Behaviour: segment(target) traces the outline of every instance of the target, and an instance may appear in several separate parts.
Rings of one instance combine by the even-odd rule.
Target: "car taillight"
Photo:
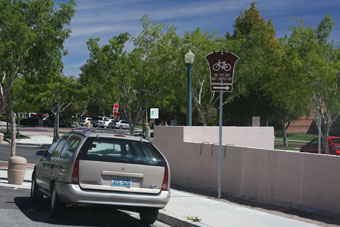
[[[79,184],[79,160],[76,160],[73,170],[71,183],[75,184]]]
[[[161,190],[167,190],[165,191],[169,190],[169,183],[168,178],[169,180],[168,175],[168,168],[166,167],[164,171],[163,183],[162,184]]]

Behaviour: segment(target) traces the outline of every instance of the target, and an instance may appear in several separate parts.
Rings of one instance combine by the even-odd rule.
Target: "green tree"
[[[32,99],[33,94],[29,91],[28,86],[26,82],[25,77],[19,76],[17,77],[13,84],[13,111],[17,113],[18,124],[17,127],[17,132],[19,135],[20,131],[20,113],[25,112],[38,112],[38,109],[39,110],[37,106],[33,104]]]
[[[53,141],[56,141],[59,137],[59,118],[60,114],[67,110],[74,102],[78,101],[82,101],[84,98],[85,91],[81,85],[74,77],[70,77],[62,76],[57,73],[55,77],[48,77],[51,79],[48,81],[44,80],[44,85],[38,82],[31,86],[31,90],[33,94],[35,94],[33,103],[36,103],[37,106],[40,107],[39,109],[47,111],[53,114],[54,118],[54,126]]]
[[[13,111],[13,84],[18,75],[25,75],[23,76],[33,75],[37,72],[50,67],[50,63],[55,63],[57,58],[55,55],[57,52],[61,63],[61,58],[64,40],[68,37],[70,30],[63,27],[69,23],[74,13],[74,1],[71,0],[66,4],[59,3],[59,7],[55,7],[52,0],[38,0],[26,1],[20,0],[16,1],[6,0],[0,0],[0,71],[4,78],[1,82],[1,86],[4,90],[6,96],[7,108],[7,114],[10,116],[12,128],[11,133],[12,138],[11,147],[11,156],[15,156],[15,149],[16,145],[15,140],[16,135],[15,128],[15,115]]]
[[[132,39],[135,47],[129,57],[138,67],[133,70],[133,78],[138,78],[134,87],[132,90],[141,94],[137,99],[142,99],[139,108],[142,112],[140,115],[141,118],[148,108],[153,107],[159,107],[160,111],[160,116],[165,122],[169,117],[174,117],[173,112],[181,113],[181,107],[185,99],[180,95],[184,92],[183,83],[184,61],[184,54],[181,50],[181,46],[182,40],[176,33],[175,27],[162,24],[152,23],[146,14],[142,19],[143,31],[137,36]],[[133,65],[129,66],[132,70]]]
[[[117,95],[119,87],[117,85],[120,79],[118,75],[123,66],[121,61],[126,54],[123,50],[125,42],[129,39],[129,35],[125,33],[114,37],[108,41],[109,42],[101,47],[98,45],[99,39],[90,39],[87,43],[90,54],[90,58],[85,65],[81,67],[82,72],[80,76],[80,83],[87,88],[89,100],[88,107],[90,114],[105,115],[112,113],[112,106],[118,99],[118,95]]]
[[[281,54],[281,63],[279,68],[272,76],[271,80],[265,84],[265,88],[272,99],[275,113],[273,114],[279,121],[280,128],[283,133],[283,142],[285,146],[288,146],[287,135],[286,131],[289,126],[291,121],[299,119],[303,115],[308,113],[310,109],[310,91],[301,78],[301,73],[304,73],[305,68],[295,46],[290,44],[290,42],[287,37],[280,40]]]
[[[322,134],[323,144],[325,153],[329,155],[328,139],[330,128],[340,114],[340,88],[339,90],[340,82],[340,51],[339,46],[334,44],[334,42],[328,42],[334,23],[334,22],[328,14],[320,23],[315,33],[317,38],[318,49],[317,53],[318,59],[315,66],[316,72],[316,80],[312,81],[313,86],[318,93],[312,96],[317,109],[322,120],[322,125],[316,124],[323,129]]]
[[[250,8],[246,10],[235,20],[234,27],[234,35],[226,34],[226,47],[230,46],[240,58],[235,74],[235,84],[238,88],[240,95],[234,98],[232,102],[227,105],[228,113],[226,113],[228,123],[231,124],[248,125],[251,121],[251,116],[260,116],[262,122],[269,121],[274,118],[273,113],[277,113],[274,101],[268,91],[267,84],[278,71],[281,66],[282,51],[277,39],[275,37],[275,30],[271,20],[266,21],[260,14],[259,10],[255,7],[255,1],[251,3]],[[230,45],[229,41],[234,41],[233,45]]]
[[[339,83],[339,47],[332,42],[327,42],[334,23],[329,16],[326,16],[315,31],[311,26],[306,28],[302,20],[298,21],[296,25],[291,28],[292,34],[283,40],[282,44],[285,50],[285,56],[284,69],[281,74],[280,81],[274,89],[285,84],[290,89],[280,89],[280,94],[283,94],[286,109],[292,113],[292,109],[297,108],[301,112],[308,112],[303,108],[308,108],[309,110],[316,109],[318,113],[315,118],[316,125],[319,129],[323,128],[322,135],[325,153],[329,153],[328,146],[328,137],[331,126],[340,112],[340,105],[339,100],[340,96]],[[321,116],[322,124],[318,124]]]
[[[88,85],[89,95],[91,98],[90,103],[102,104],[109,107],[111,113],[112,109],[111,103],[118,102],[120,107],[119,117],[124,117],[131,123],[131,130],[133,130],[138,121],[144,117],[148,108],[153,107],[159,107],[163,116],[167,117],[167,113],[173,111],[173,107],[179,103],[176,91],[182,91],[182,80],[178,79],[179,68],[184,67],[179,57],[181,44],[181,40],[177,35],[174,28],[163,24],[151,23],[148,17],[142,17],[143,30],[137,37],[133,37],[129,40],[134,44],[134,49],[129,53],[123,51],[125,43],[130,39],[127,33],[121,34],[112,38],[109,42],[101,47],[98,44],[98,39],[88,41],[88,45],[90,52],[90,58],[82,68],[82,73],[79,80],[85,85]],[[175,103],[173,106],[169,103]]]

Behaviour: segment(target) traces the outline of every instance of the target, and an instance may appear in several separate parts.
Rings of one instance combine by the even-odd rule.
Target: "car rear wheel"
[[[36,182],[36,178],[34,173],[32,177],[31,190],[31,199],[33,203],[36,203],[41,201],[43,197],[43,195],[39,189],[39,187]]]
[[[139,213],[141,221],[146,224],[153,224],[156,220],[158,215],[158,211],[160,211],[156,208],[145,208],[143,209],[139,212]]]
[[[60,213],[62,207],[62,203],[59,198],[56,191],[54,186],[52,186],[52,189],[50,203],[50,216],[53,217],[58,217]]]

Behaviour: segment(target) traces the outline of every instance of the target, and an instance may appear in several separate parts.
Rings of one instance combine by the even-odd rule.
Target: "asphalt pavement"
[[[3,227],[81,227],[97,227],[120,226],[147,227],[170,227],[170,226],[161,222],[157,221],[152,225],[147,225],[140,221],[139,213],[116,209],[113,207],[98,206],[84,207],[77,207],[75,206],[62,210],[60,218],[54,218],[49,215],[49,198],[44,198],[40,203],[32,203],[30,197],[30,191],[26,189],[0,187],[0,226]]]
[[[290,226],[303,227],[318,226],[323,225],[318,222],[309,221],[305,219],[301,220],[298,218],[285,217],[274,212],[270,212],[260,209],[255,209],[252,207],[240,205],[223,199],[218,199],[173,189],[171,189],[171,197],[169,203],[165,208],[160,210],[158,220],[172,226],[179,226],[183,227],[190,226],[212,227],[241,226],[280,226],[278,227]],[[0,161],[0,186],[22,189],[30,189],[31,183],[31,175],[33,170],[34,164],[30,163],[26,166],[25,178],[22,185],[12,185],[7,182],[7,161]],[[53,141],[51,136],[43,136],[35,135],[28,139],[22,139],[17,141],[18,144],[33,145],[41,146],[45,144],[49,144]],[[1,151],[1,144],[0,146],[0,153]]]

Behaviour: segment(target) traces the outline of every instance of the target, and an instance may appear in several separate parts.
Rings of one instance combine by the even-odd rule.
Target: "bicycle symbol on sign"
[[[228,72],[229,71],[231,70],[231,66],[230,64],[225,62],[226,61],[221,61],[219,60],[217,64],[216,62],[213,66],[213,70],[215,71],[219,71],[217,70],[223,69],[223,70]]]

